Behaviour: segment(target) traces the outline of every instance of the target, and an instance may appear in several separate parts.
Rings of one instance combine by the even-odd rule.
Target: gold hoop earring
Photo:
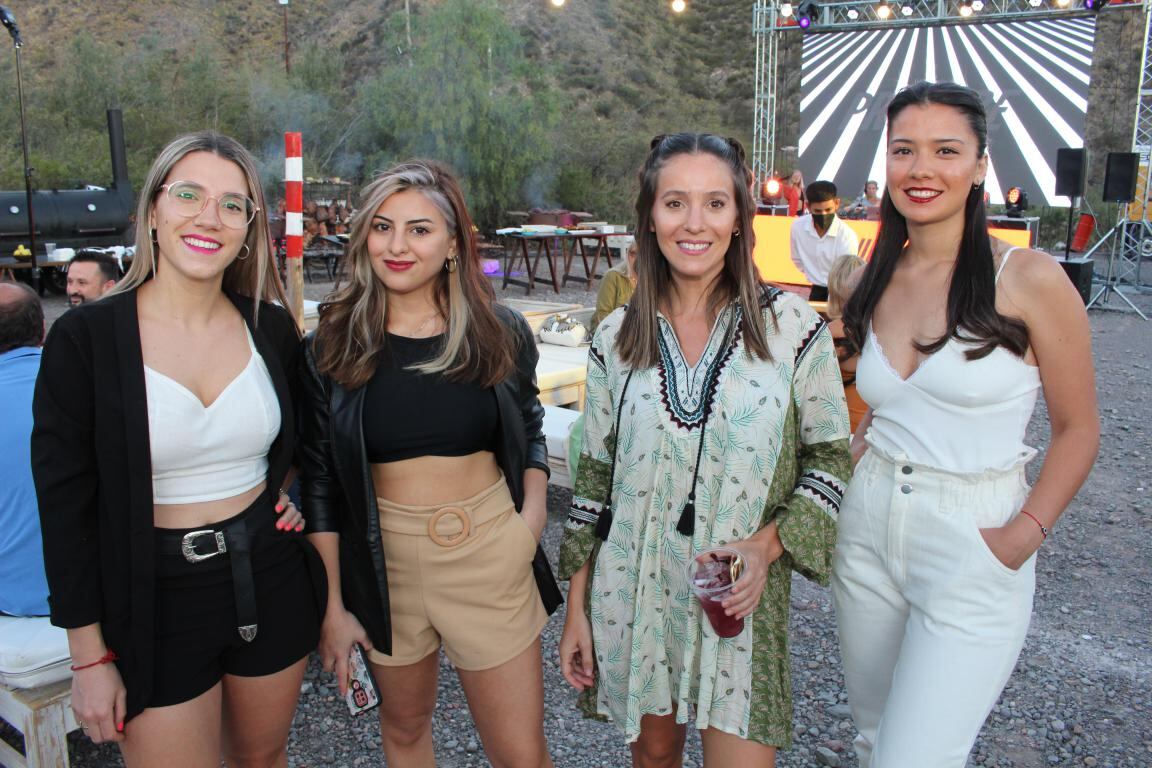
[[[247,243],[243,243],[243,247],[245,251],[245,255],[236,257],[237,260],[245,260],[249,257],[251,252],[250,247]]]
[[[735,237],[739,237],[741,233],[742,232],[738,229],[733,232],[733,236]]]
[[[445,270],[450,273],[454,273],[457,269],[458,265],[457,257],[454,255],[445,260]]]

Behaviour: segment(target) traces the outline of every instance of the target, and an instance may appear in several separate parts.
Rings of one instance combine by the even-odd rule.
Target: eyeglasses
[[[244,195],[229,192],[219,197],[208,195],[203,187],[193,182],[178,181],[161,186],[178,214],[186,218],[196,217],[204,211],[211,199],[217,202],[219,219],[224,226],[234,229],[245,229],[251,223],[259,209],[253,200]]]

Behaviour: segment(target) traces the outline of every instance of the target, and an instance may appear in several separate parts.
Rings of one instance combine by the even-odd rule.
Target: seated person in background
[[[793,224],[791,230],[791,260],[813,285],[808,300],[819,301],[828,299],[827,281],[829,269],[836,258],[845,253],[859,253],[858,235],[835,215],[841,204],[835,186],[831,181],[818,180],[808,185],[806,192],[809,214],[798,218]]]
[[[81,250],[72,258],[67,271],[67,292],[71,306],[78,306],[83,303],[98,299],[114,286],[120,276],[120,269],[116,260],[112,255],[95,251]]]
[[[41,301],[32,289],[21,283],[0,282],[0,444],[5,452],[0,465],[0,613],[18,616],[48,616],[48,590],[43,559],[39,514],[31,470],[30,439],[33,424],[32,401],[35,381],[39,370],[45,327]]]
[[[865,263],[860,257],[854,254],[845,254],[835,261],[828,274],[828,303],[827,316],[836,351],[853,433],[866,413],[868,407],[858,393],[855,382],[859,355],[846,338],[842,319],[843,309],[858,281]]]
[[[842,218],[860,220],[879,220],[879,214],[880,198],[878,190],[878,183],[874,180],[868,180],[865,185],[864,190],[853,202],[840,211]]]
[[[602,320],[615,309],[626,304],[634,292],[636,281],[635,265],[637,250],[636,243],[634,239],[627,250],[625,260],[620,264],[608,270],[603,277],[597,296],[596,309],[591,319],[589,333],[593,332]]]

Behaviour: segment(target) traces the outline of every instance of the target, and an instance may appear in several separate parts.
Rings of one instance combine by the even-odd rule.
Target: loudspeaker
[[[1073,198],[1083,197],[1087,162],[1087,154],[1084,148],[1075,149],[1067,148],[1057,149],[1056,180],[1055,195]]]
[[[1137,170],[1139,157],[1137,153],[1128,153],[1110,152],[1107,156],[1104,183],[1103,200],[1107,202],[1126,203],[1132,202],[1135,198],[1137,179]]]
[[[1080,295],[1086,306],[1090,299],[1092,284],[1094,261],[1090,259],[1068,259],[1059,262]]]

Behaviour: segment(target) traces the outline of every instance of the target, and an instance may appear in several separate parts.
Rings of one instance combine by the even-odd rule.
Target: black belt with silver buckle
[[[250,556],[250,538],[246,523],[247,515],[243,515],[218,529],[206,529],[191,531],[181,538],[181,553],[187,562],[195,564],[223,554],[228,554],[231,565],[232,579],[236,606],[239,634],[244,641],[251,642],[257,634],[257,618],[255,589]]]

